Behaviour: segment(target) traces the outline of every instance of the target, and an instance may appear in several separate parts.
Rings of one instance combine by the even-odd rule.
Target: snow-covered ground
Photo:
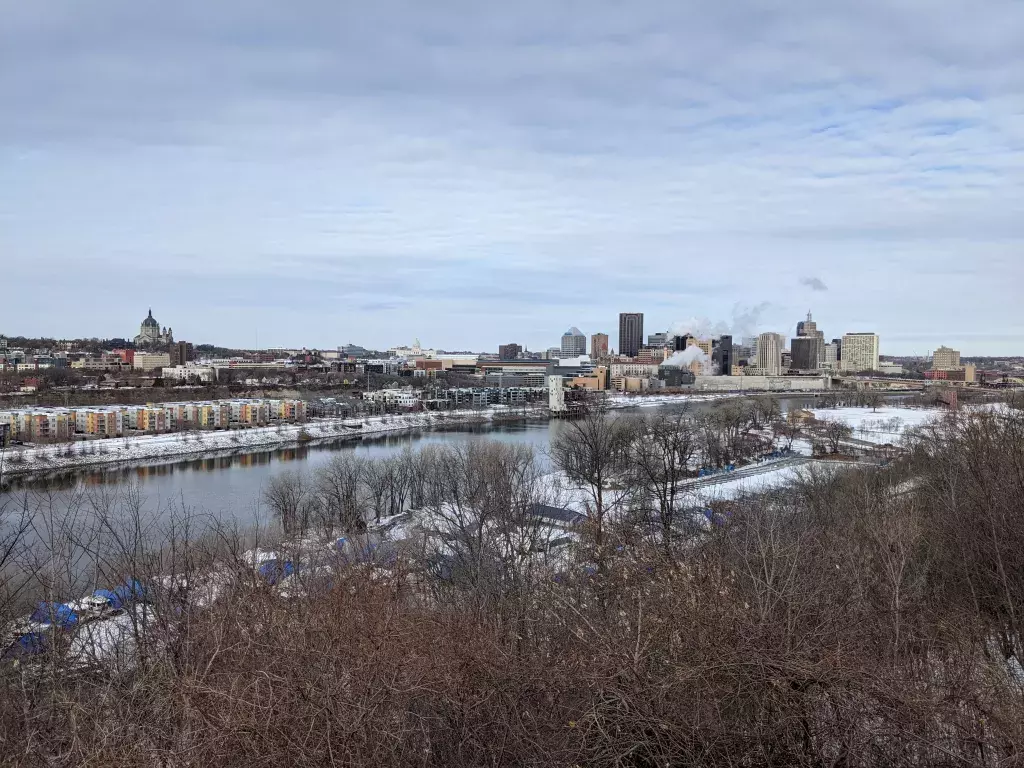
[[[678,405],[690,402],[702,402],[739,397],[737,393],[688,394],[683,393],[656,395],[644,395],[620,393],[612,393],[607,395],[605,402],[608,408],[654,407],[668,405]]]
[[[391,415],[354,419],[320,419],[301,424],[288,424],[227,431],[206,431],[136,436],[38,446],[22,449],[9,447],[3,464],[3,474],[10,475],[64,470],[78,467],[118,463],[128,463],[180,456],[286,445],[309,440],[333,440],[491,420],[510,411],[506,406],[497,406],[482,410]],[[528,412],[530,416],[539,417],[541,410]],[[359,428],[350,428],[345,425],[363,425]]]
[[[880,445],[889,444],[897,444],[907,430],[941,419],[944,411],[932,408],[916,408],[887,406],[875,409],[864,407],[819,408],[809,410],[817,420],[836,420],[848,424],[853,430],[852,438]]]
[[[811,471],[833,472],[849,465],[832,462],[811,462],[794,465],[790,464],[756,474],[738,474],[737,477],[714,484],[700,486],[695,489],[694,494],[702,503],[734,499],[747,495],[762,493],[794,483]]]

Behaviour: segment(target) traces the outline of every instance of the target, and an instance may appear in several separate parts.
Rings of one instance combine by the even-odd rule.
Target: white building
[[[777,333],[768,332],[758,335],[756,357],[756,368],[770,376],[780,375],[782,368],[782,352],[785,342],[783,337]]]
[[[163,368],[162,374],[164,378],[173,379],[183,381],[192,381],[204,383],[212,383],[216,378],[216,370],[211,366],[206,366],[190,364],[167,367]]]
[[[416,407],[420,401],[415,391],[410,388],[405,388],[401,389],[386,389],[363,393],[363,400],[374,403],[382,404],[388,407],[393,407],[401,409],[411,409]]]
[[[879,336],[874,333],[850,333],[844,335],[842,339],[842,359],[841,363],[842,371],[848,373],[855,373],[861,371],[879,371]]]
[[[552,413],[561,413],[566,410],[565,403],[565,394],[563,384],[563,377],[560,375],[548,375],[549,409]]]
[[[577,328],[573,326],[562,335],[560,349],[560,357],[569,358],[579,357],[586,354],[587,341],[585,335]]]
[[[652,378],[657,377],[659,369],[659,364],[629,363],[612,363],[609,370],[610,376],[612,379],[627,377]]]

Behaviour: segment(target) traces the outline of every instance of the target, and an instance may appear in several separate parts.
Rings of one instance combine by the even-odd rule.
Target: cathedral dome
[[[142,321],[141,326],[143,328],[153,328],[159,330],[159,323],[153,318],[151,308],[147,317]]]

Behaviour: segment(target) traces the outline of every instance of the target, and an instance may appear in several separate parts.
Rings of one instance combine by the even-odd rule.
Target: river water
[[[495,426],[475,426],[453,431],[420,431],[384,436],[323,442],[315,444],[208,457],[192,457],[158,463],[86,469],[56,476],[12,478],[0,494],[0,508],[27,505],[31,509],[43,504],[57,504],[75,494],[101,493],[106,496],[127,492],[140,493],[144,507],[151,512],[186,507],[194,511],[248,523],[268,517],[267,509],[261,502],[264,489],[273,476],[296,470],[309,471],[330,461],[338,452],[351,451],[370,457],[387,456],[404,450],[430,444],[485,440],[531,444],[543,453],[554,433],[565,428],[564,422],[554,420]],[[625,409],[616,413],[673,413],[681,406],[670,405],[639,409]],[[814,403],[812,398],[797,397],[780,399],[782,411]],[[695,410],[714,406],[705,402],[690,406]]]

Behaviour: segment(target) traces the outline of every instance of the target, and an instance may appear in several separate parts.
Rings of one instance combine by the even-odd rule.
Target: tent
[[[127,583],[114,588],[113,593],[120,601],[122,609],[127,604],[133,602],[144,602],[146,598],[146,593],[144,587],[138,580],[133,579]]]
[[[56,626],[66,629],[73,627],[78,621],[78,617],[74,610],[69,606],[65,604],[56,604],[49,601],[43,601],[38,604],[36,609],[31,616],[31,620],[40,623],[52,623]]]

